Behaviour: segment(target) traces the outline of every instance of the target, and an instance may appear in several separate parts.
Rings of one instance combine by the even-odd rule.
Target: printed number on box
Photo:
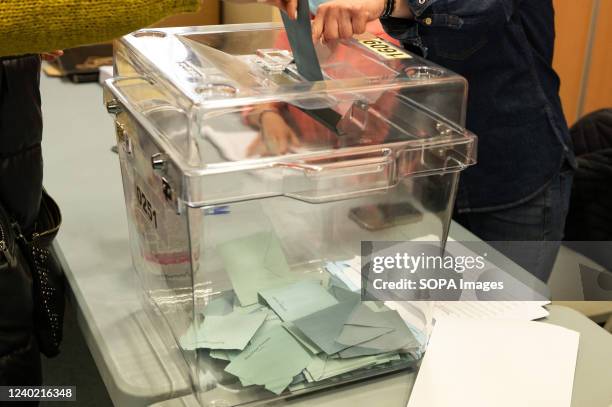
[[[389,44],[382,40],[378,39],[367,39],[363,40],[359,40],[360,43],[369,49],[373,51],[387,59],[407,59],[412,58],[409,54],[403,51],[396,47]]]

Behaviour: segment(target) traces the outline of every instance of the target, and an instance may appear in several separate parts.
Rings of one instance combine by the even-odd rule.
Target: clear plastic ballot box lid
[[[346,41],[315,45],[325,80],[309,83],[298,74],[284,29],[275,23],[144,30],[122,38],[115,46],[115,77],[105,84],[105,99],[108,110],[114,114],[130,232],[130,248],[147,307],[167,348],[176,350],[180,370],[192,380],[203,405],[239,405],[298,394],[416,366],[425,349],[430,322],[426,303],[362,302],[359,293],[361,241],[424,239],[445,245],[460,172],[476,162],[476,137],[463,128],[467,86],[465,79],[369,34]]]

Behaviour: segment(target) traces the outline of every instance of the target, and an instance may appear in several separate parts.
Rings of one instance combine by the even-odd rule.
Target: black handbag
[[[60,209],[54,200],[43,190],[39,214],[34,226],[34,231],[31,236],[25,236],[19,232],[17,241],[32,273],[35,334],[37,338],[40,351],[49,358],[59,354],[63,333],[63,322],[65,307],[65,276],[60,263],[52,247],[52,243],[58,232],[62,221]]]
[[[38,343],[34,331],[32,289],[32,275],[28,264],[23,255],[17,240],[17,236],[13,228],[13,220],[0,203],[0,386],[38,386],[42,384],[41,369]]]

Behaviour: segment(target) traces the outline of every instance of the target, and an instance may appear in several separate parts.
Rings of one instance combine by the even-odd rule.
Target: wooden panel
[[[188,26],[208,25],[219,24],[220,22],[220,0],[204,0],[200,11],[196,13],[185,13],[169,17],[154,25],[156,27]]]
[[[556,19],[556,37],[554,66],[561,79],[561,88],[560,93],[566,117],[570,125],[576,121],[582,82],[592,9],[594,0],[580,0],[580,5],[573,1],[563,0],[554,0]],[[612,0],[602,0],[608,2]]]
[[[612,4],[612,0],[601,0],[595,38],[589,75],[589,80],[583,114],[588,114],[588,113],[601,108],[612,108]]]

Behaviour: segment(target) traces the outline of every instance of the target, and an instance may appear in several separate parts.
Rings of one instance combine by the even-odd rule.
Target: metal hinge
[[[106,108],[108,113],[113,115],[117,115],[122,112],[123,112],[123,108],[122,107],[116,99],[112,99],[106,102]]]
[[[115,123],[118,142],[118,144],[122,146],[125,152],[130,155],[132,154],[132,144],[124,125],[116,121]]]

